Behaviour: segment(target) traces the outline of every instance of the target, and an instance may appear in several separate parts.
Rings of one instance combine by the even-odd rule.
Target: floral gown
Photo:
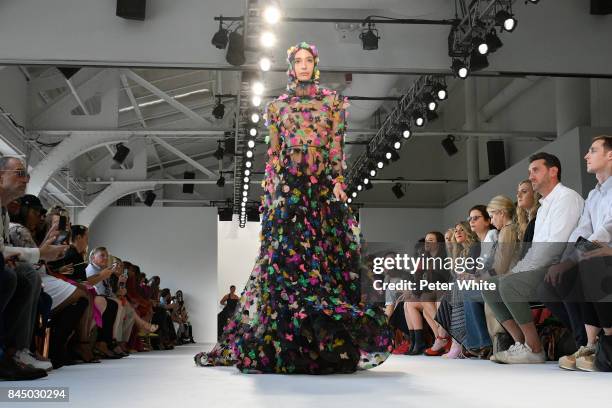
[[[361,303],[359,273],[362,266],[360,258],[359,229],[349,207],[334,198],[333,185],[343,180],[339,175],[344,162],[342,150],[347,102],[333,91],[321,89],[309,97],[283,95],[268,105],[266,115],[269,132],[269,157],[263,182],[261,246],[255,266],[243,292],[235,314],[225,327],[220,341],[211,352],[198,354],[195,359],[199,365],[234,365],[245,373],[298,373],[315,374],[348,373],[378,366],[389,356],[391,349],[391,334],[381,307]]]

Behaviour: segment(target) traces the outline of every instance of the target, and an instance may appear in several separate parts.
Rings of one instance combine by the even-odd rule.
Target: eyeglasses
[[[467,221],[469,222],[476,221],[480,218],[482,218],[482,215],[476,215],[478,216],[467,217]]]
[[[0,170],[2,172],[12,172],[16,173],[16,176],[19,177],[24,177],[29,178],[30,176],[26,169],[20,169],[18,170]]]

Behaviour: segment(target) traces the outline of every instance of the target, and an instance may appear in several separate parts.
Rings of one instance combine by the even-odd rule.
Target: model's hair
[[[612,150],[612,136],[606,135],[600,135],[593,138],[592,141],[593,142],[600,140],[604,141],[603,142],[603,146],[605,151],[609,151]]]
[[[522,241],[527,227],[530,221],[535,218],[538,210],[540,206],[540,201],[541,195],[537,192],[533,190],[532,184],[529,179],[525,179],[519,183],[519,187],[524,184],[528,184],[531,188],[534,197],[533,200],[533,206],[529,209],[524,209],[517,206],[516,210],[517,214],[516,217],[518,226],[519,240]]]
[[[533,155],[529,157],[529,164],[537,160],[543,160],[545,165],[549,169],[555,166],[558,170],[557,175],[557,179],[561,182],[561,163],[557,156],[544,152],[540,152]]]

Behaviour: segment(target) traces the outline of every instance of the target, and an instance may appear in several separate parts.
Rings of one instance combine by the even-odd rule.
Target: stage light
[[[119,143],[115,145],[115,147],[116,151],[112,159],[119,166],[123,164],[129,154],[130,150],[128,147],[126,147],[123,143]]]
[[[480,37],[474,37],[472,41],[473,46],[474,46],[481,55],[486,55],[489,53],[489,49],[488,45],[484,39]]]
[[[363,50],[378,50],[378,41],[380,38],[378,35],[378,30],[374,26],[374,24],[369,23],[367,29],[363,29],[359,37],[362,42],[362,46]]]
[[[280,10],[277,5],[268,5],[264,10],[262,14],[266,23],[271,24],[277,24],[281,17],[281,13]]]
[[[257,129],[253,127],[254,128],[250,128],[249,132],[250,136],[255,137],[257,134]]]
[[[255,107],[259,107],[261,105],[262,101],[262,100],[261,96],[257,95],[254,95],[251,100],[251,104]]]
[[[269,58],[267,57],[262,57],[259,62],[259,66],[261,70],[265,72],[270,70],[271,66],[271,62]]]
[[[399,150],[401,147],[401,141],[395,141],[393,144],[393,148],[397,150]]]
[[[367,177],[363,179],[363,184],[367,186],[369,183],[370,185],[370,181]]]
[[[492,53],[496,51],[501,47],[503,46],[503,44],[497,35],[495,30],[493,27],[487,35],[486,34],[485,40],[488,46],[490,52]]]
[[[458,150],[454,142],[455,140],[454,136],[453,135],[449,135],[444,139],[443,139],[441,143],[444,149],[449,156],[451,156],[457,153],[459,151]]]
[[[243,187],[244,190],[248,190],[250,186],[248,185],[250,184],[244,184]]]
[[[473,72],[481,70],[489,66],[488,59],[485,55],[480,54],[477,50],[473,50],[471,53],[470,58],[470,70]]]
[[[218,160],[222,160],[224,156],[224,150],[221,146],[221,142],[219,139],[218,143],[218,147],[216,151],[214,152],[213,156]]]
[[[220,96],[217,101],[217,103],[213,109],[212,113],[215,118],[218,119],[223,119],[225,110],[225,107],[221,100]]]
[[[244,40],[242,35],[236,31],[229,34],[229,39],[227,51],[226,55],[226,59],[228,63],[234,66],[239,66],[244,64],[246,60],[244,48]]]
[[[393,151],[387,152],[386,158],[393,162],[396,162],[400,157],[398,152],[394,150]]]
[[[151,190],[150,190],[145,193],[144,204],[149,207],[151,207],[153,204],[156,198],[156,194]]]
[[[384,166],[384,162],[381,160],[380,159],[377,163],[377,167],[380,169],[382,169]]]
[[[453,59],[452,62],[451,69],[456,77],[463,79],[467,78],[469,74],[469,70],[466,65],[462,60],[458,59]]]
[[[362,191],[363,189],[363,187],[360,183],[357,187],[357,188],[358,191]]]
[[[219,187],[224,187],[225,183],[225,178],[221,175],[217,181],[216,184]]]
[[[244,183],[249,183],[250,180],[249,177],[245,176],[243,179]]]
[[[406,139],[410,138],[412,134],[410,128],[408,124],[404,122],[399,125],[399,130],[402,138]]]
[[[389,160],[392,158],[392,153],[389,151],[385,153],[385,157],[388,161]]]
[[[276,43],[276,37],[273,32],[268,31],[264,31],[261,35],[260,40],[260,44],[265,48],[269,48],[273,47]]]
[[[248,196],[248,192],[247,191],[243,191],[243,196],[246,197]]]
[[[418,111],[415,111],[412,116],[414,122],[417,127],[421,127],[424,126],[425,122],[425,120],[422,113]]]
[[[220,20],[219,25],[219,30],[214,34],[211,42],[216,48],[220,49],[224,49],[227,47],[228,41],[228,30],[223,27],[223,22],[224,21]]]
[[[258,112],[252,112],[250,116],[250,118],[251,122],[255,124],[259,122],[260,118],[260,116]]]
[[[354,198],[358,197],[357,196],[357,192],[352,192],[351,196]]]
[[[242,201],[245,203],[249,200],[248,199],[247,197],[243,197]]]
[[[252,149],[253,147],[254,149],[255,144],[256,143],[252,140],[250,140],[247,142],[247,146]]]
[[[422,96],[422,100],[423,102],[427,107],[427,109],[431,111],[435,111],[437,107],[437,104],[433,95],[426,93]]]
[[[249,169],[245,169],[244,172],[245,176],[249,176],[250,175],[250,171]]]
[[[402,190],[402,186],[400,183],[396,183],[392,188],[392,192],[393,192],[397,199],[401,199],[404,195],[404,193]]]
[[[506,31],[511,32],[515,29],[517,24],[517,20],[513,16],[513,15],[506,10],[500,10],[495,16],[495,22],[497,26],[501,26]]]
[[[251,150],[247,150],[246,155],[247,158],[252,158],[253,156],[253,152]]]
[[[245,165],[247,168],[251,168],[252,164],[252,163],[251,161],[247,161],[246,160]]]
[[[365,190],[368,191],[366,190],[371,190],[373,187],[372,183],[368,180],[370,179],[365,178],[364,181]],[[366,184],[366,180],[368,181]]]
[[[377,173],[377,171],[374,167],[373,169],[370,169],[369,174],[371,178],[376,177]]]
[[[350,203],[348,204],[352,203],[352,199],[350,196],[347,200],[347,203]]]
[[[433,87],[434,94],[435,94],[437,99],[441,101],[446,100],[448,96],[447,87],[444,85],[440,83],[436,83]]]
[[[261,96],[264,92],[265,88],[263,83],[260,81],[255,81],[252,85],[252,92],[257,96]]]

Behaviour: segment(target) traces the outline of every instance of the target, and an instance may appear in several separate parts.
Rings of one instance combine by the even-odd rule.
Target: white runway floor
[[[269,407],[273,408],[290,407],[385,407],[469,408],[492,407],[582,408],[598,402],[600,406],[608,406],[612,398],[612,373],[569,372],[561,370],[554,364],[523,366],[498,365],[487,361],[461,360],[448,361],[434,357],[393,356],[379,368],[350,375],[316,376],[294,375],[242,375],[234,367],[199,368],[194,366],[192,356],[206,345],[188,345],[178,347],[173,351],[141,353],[119,360],[105,360],[101,364],[66,367],[52,373],[45,379],[27,383],[0,382],[0,387],[24,386],[29,387],[66,386],[70,388],[70,404],[54,404],[50,406],[99,407],[196,407],[200,408],[221,407]],[[0,406],[45,406],[40,403],[0,404]]]

